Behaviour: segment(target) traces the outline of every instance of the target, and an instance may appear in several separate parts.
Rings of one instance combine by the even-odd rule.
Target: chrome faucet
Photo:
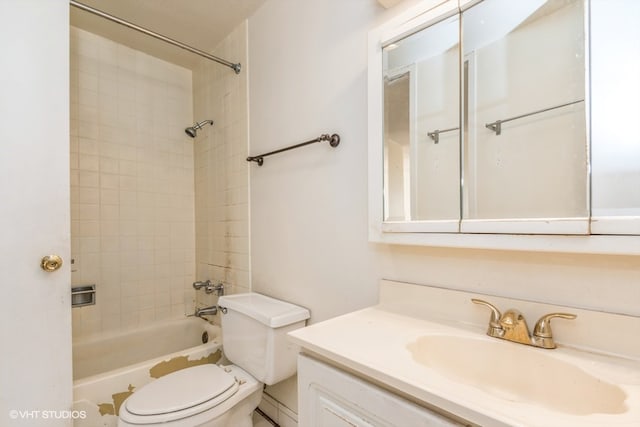
[[[193,283],[194,289],[198,290],[205,287],[205,293],[210,294],[216,292],[217,296],[224,295],[224,284],[222,283],[214,284],[211,280],[204,281],[197,281]]]
[[[524,344],[547,349],[552,349],[557,347],[553,339],[551,327],[551,319],[557,317],[567,319],[574,319],[578,316],[568,313],[552,313],[542,316],[537,322],[531,336],[524,316],[518,310],[510,309],[503,314],[494,306],[486,301],[475,298],[471,300],[473,303],[485,306],[491,310],[491,314],[487,331],[487,335],[493,337]]]
[[[217,305],[201,308],[195,310],[194,316],[198,317],[202,317],[204,315],[216,315],[218,311],[218,309]]]

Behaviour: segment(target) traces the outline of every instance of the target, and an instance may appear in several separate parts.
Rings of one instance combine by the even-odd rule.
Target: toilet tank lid
[[[297,322],[307,320],[310,316],[310,312],[305,308],[286,302],[257,293],[243,293],[239,294],[228,295],[220,297],[218,303],[221,307],[236,311],[252,318],[270,327],[275,328],[286,326]]]

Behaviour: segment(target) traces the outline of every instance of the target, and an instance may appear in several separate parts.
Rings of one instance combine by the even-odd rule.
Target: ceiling
[[[79,2],[168,37],[209,53],[241,22],[252,15],[267,0],[107,0],[77,0]],[[70,6],[70,19],[71,25],[105,37],[122,44],[184,67],[193,69],[201,57],[123,26],[74,7]],[[237,58],[222,58],[232,62],[238,62]]]

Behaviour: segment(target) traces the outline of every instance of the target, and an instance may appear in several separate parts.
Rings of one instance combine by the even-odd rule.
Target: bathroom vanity
[[[640,318],[632,317],[396,282],[381,281],[379,305],[309,326],[289,334],[290,339],[303,349],[298,364],[299,423],[305,426],[397,426],[430,425],[439,426],[462,425],[497,426],[636,426],[640,424]],[[566,312],[578,315],[575,320],[553,319],[553,333],[558,349],[543,349],[490,337],[486,333],[490,318],[485,307],[471,303],[472,297],[487,300],[503,310],[515,308],[522,312],[532,326],[536,320],[551,312]]]

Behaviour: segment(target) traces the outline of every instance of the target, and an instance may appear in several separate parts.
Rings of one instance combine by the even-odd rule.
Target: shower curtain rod
[[[142,33],[196,54],[203,57],[233,69],[237,75],[241,70],[241,63],[233,63],[209,54],[205,52],[155,32],[144,28],[127,21],[104,12],[74,0],[70,0],[70,5],[93,14]]]

